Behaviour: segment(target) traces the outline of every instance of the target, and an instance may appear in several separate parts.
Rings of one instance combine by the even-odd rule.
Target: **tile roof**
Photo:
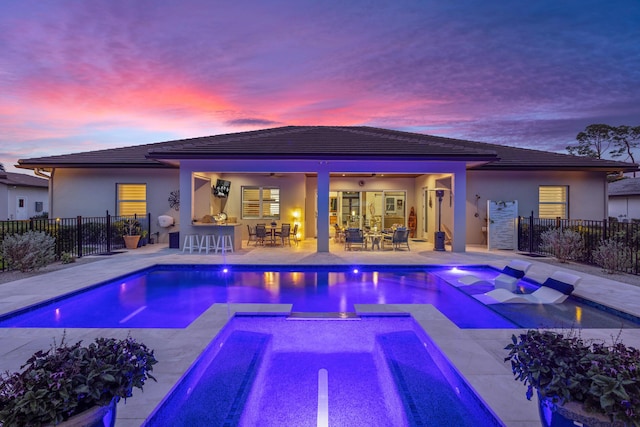
[[[608,183],[608,192],[609,196],[619,196],[640,195],[640,178],[628,178]]]
[[[64,155],[18,160],[21,167],[175,167],[162,162],[173,160],[187,159],[226,158],[230,159],[271,158],[307,159],[312,158],[343,159],[432,160],[455,160],[486,163],[470,167],[479,170],[573,170],[630,171],[638,168],[628,163],[567,155],[527,149],[406,132],[362,126],[287,126],[277,128],[201,137],[135,146]]]
[[[16,173],[5,172],[0,170],[0,184],[3,184],[12,186],[37,187],[48,188],[48,180],[41,178],[29,175]]]

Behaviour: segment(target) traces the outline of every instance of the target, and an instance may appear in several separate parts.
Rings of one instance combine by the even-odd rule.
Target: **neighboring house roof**
[[[596,159],[499,145],[363,126],[287,126],[276,128],[187,139],[144,145],[72,154],[19,160],[19,166],[29,168],[85,167],[177,167],[170,162],[182,159],[236,159],[265,158],[311,159],[315,158],[338,159],[431,160],[457,160],[470,162],[470,168],[480,170],[576,170],[627,171],[637,170],[637,165],[622,162]]]
[[[48,188],[48,180],[37,177],[24,174],[13,173],[2,171],[0,171],[0,184],[4,184],[10,186],[37,187]]]
[[[625,196],[640,195],[640,178],[626,178],[616,181],[612,182],[608,184],[608,194],[613,197],[620,196]]]

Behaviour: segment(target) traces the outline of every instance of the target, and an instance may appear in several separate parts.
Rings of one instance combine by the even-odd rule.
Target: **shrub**
[[[581,234],[569,229],[556,228],[551,230],[546,231],[541,234],[542,246],[543,250],[551,253],[561,262],[578,259],[584,253],[584,240]]]
[[[617,271],[623,271],[632,266],[632,250],[622,242],[614,237],[601,242],[598,248],[593,251],[592,254],[594,262],[601,267],[605,271],[610,274],[612,274]]]
[[[55,239],[43,232],[30,231],[23,234],[14,234],[6,237],[2,243],[2,255],[9,267],[23,272],[35,270],[45,266],[54,261],[55,257],[54,246],[55,248]]]
[[[95,342],[87,346],[81,346],[81,341],[71,345],[66,344],[64,336],[59,346],[54,345],[49,351],[39,351],[32,355],[22,367],[23,371],[18,373],[4,373],[0,378],[0,425],[10,426],[58,424],[63,421],[94,406],[107,406],[114,399],[131,397],[133,387],[142,389],[147,378],[156,379],[149,373],[157,362],[151,349],[129,337],[122,340],[111,338],[96,338]]]
[[[68,264],[76,262],[74,257],[71,253],[67,252],[62,252],[60,258],[61,263],[64,264]]]

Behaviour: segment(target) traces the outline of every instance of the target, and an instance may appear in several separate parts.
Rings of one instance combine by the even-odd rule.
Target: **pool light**
[[[225,268],[222,269],[222,272],[226,274],[227,272],[228,274],[229,269],[225,267]]]
[[[327,369],[323,368],[318,371],[318,398],[317,427],[328,427],[328,373]]]

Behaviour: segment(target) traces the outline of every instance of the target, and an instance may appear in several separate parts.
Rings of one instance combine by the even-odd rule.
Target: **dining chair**
[[[253,241],[255,242],[255,246],[257,246],[257,241],[255,228],[253,228],[248,224],[247,223],[248,233],[248,240],[247,245],[248,247],[252,240]]]
[[[297,247],[298,244],[298,238],[297,236],[298,224],[295,224],[290,236],[291,239],[292,237],[295,243]]]
[[[284,246],[286,239],[288,242],[289,246],[291,246],[291,242],[290,238],[291,232],[291,228],[290,224],[286,223],[284,223],[280,229],[281,230],[276,230],[275,234],[275,238],[280,240],[283,246]]]
[[[256,247],[258,243],[262,244],[264,247],[267,236],[267,233],[265,224],[257,224],[256,227],[255,231],[256,235]]]

